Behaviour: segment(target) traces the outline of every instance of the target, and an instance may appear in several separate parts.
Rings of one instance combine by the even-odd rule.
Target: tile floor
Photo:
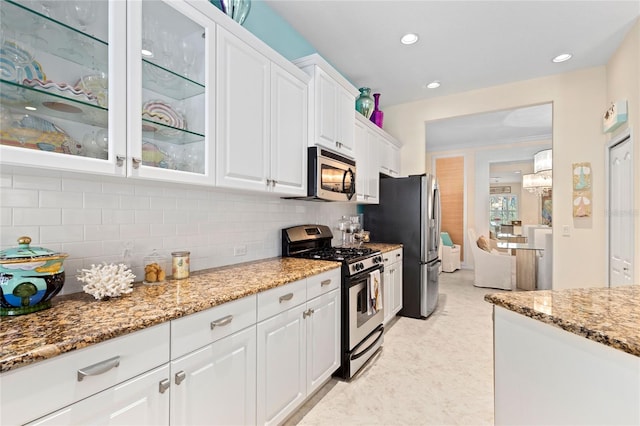
[[[492,305],[483,300],[484,294],[497,291],[472,287],[473,271],[462,270],[440,275],[439,306],[430,318],[424,321],[397,316],[387,329],[383,348],[349,384],[332,378],[323,388],[286,421],[286,425],[493,425],[493,390]]]

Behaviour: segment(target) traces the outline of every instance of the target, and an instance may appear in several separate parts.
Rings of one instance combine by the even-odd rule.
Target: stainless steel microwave
[[[304,199],[314,201],[332,201],[355,202],[355,181],[356,165],[355,161],[318,147],[308,147],[308,156],[307,197],[295,197],[298,199]]]

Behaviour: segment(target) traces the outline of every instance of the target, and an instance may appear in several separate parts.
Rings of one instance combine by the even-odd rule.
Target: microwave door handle
[[[354,174],[350,167],[343,175],[342,186],[343,193],[344,191],[347,178],[347,175],[349,175],[350,183],[350,191],[347,195],[347,200],[351,200],[355,194],[355,189]]]

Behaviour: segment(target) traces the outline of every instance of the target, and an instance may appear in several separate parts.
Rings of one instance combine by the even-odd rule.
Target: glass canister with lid
[[[162,283],[166,280],[167,274],[168,261],[165,256],[161,255],[154,249],[153,252],[144,258],[144,269],[145,277],[143,283],[148,284],[157,284]]]
[[[173,279],[181,279],[188,278],[190,274],[190,251],[177,251],[171,253],[172,257],[172,271]]]

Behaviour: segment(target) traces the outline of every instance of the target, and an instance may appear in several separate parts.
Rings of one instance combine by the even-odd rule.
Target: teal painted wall
[[[253,0],[250,11],[243,25],[247,29],[287,59],[292,60],[315,53],[318,51],[305,39],[286,21],[277,14],[266,4],[260,0]],[[211,2],[219,6],[219,2]]]

